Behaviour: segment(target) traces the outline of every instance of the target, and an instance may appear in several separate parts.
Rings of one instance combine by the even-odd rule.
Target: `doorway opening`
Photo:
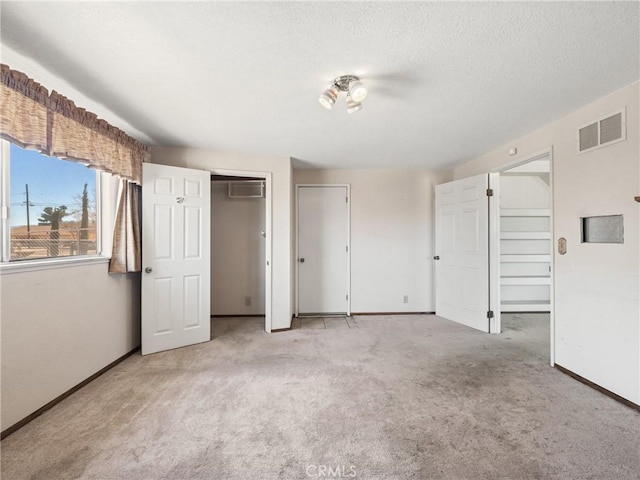
[[[210,310],[212,321],[212,335],[216,337],[216,332],[230,328],[258,328],[262,325],[266,332],[271,331],[270,298],[271,273],[270,264],[271,241],[270,228],[270,173],[216,171],[211,174],[211,279]]]
[[[498,260],[500,309],[496,324],[496,333],[512,334],[526,337],[527,341],[548,344],[553,365],[553,331],[552,304],[553,294],[552,201],[551,151],[544,152],[507,166],[499,170],[499,211],[497,215]]]

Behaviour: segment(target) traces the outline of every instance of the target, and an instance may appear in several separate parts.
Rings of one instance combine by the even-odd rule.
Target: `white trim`
[[[553,368],[555,364],[555,301],[555,268],[554,227],[554,172],[554,162],[553,147],[549,147],[549,186],[551,198],[550,199],[550,217],[549,221],[550,229],[550,288],[550,303],[549,307],[550,315],[550,364]]]
[[[272,258],[272,219],[273,215],[272,172],[223,169],[216,168],[214,169],[209,169],[210,173],[216,175],[242,177],[248,177],[263,178],[265,182],[265,275],[265,321],[264,328],[267,333],[271,333],[272,327],[272,267],[273,263]]]
[[[102,234],[103,236],[102,219],[103,214],[102,211],[102,194],[101,183],[102,171],[96,170],[94,199],[95,201],[95,211],[96,219],[95,217],[96,237],[96,255],[102,255],[103,253],[102,246],[103,248],[103,243]]]
[[[489,333],[501,333],[501,295],[500,278],[501,274],[500,263],[500,172],[492,172],[488,174],[488,182],[489,188],[493,190],[493,195],[488,198],[488,206],[489,230],[488,228],[489,264],[488,268],[489,276],[489,303],[488,308],[493,311],[493,317],[489,322]],[[497,284],[498,288],[492,288],[496,286]]]
[[[10,168],[11,160],[10,155],[11,143],[6,140],[0,140],[0,268],[0,272],[9,273],[16,271],[29,271],[56,268],[56,265],[48,265],[56,260],[62,260],[57,266],[64,267],[70,258],[76,258],[80,256],[75,255],[68,257],[51,257],[29,260],[11,260],[10,219],[11,215],[10,198]],[[107,231],[102,227],[102,220],[104,216],[101,179],[105,172],[94,169],[95,177],[95,186],[94,199],[95,203],[96,247],[96,254],[88,256],[82,256],[82,258],[103,258],[103,233]],[[19,267],[6,267],[17,262],[21,263]],[[52,158],[62,161],[68,161],[63,158],[52,156]],[[42,262],[47,262],[46,267],[41,266]],[[82,260],[77,264],[84,264]],[[31,267],[25,267],[28,263]]]
[[[549,156],[549,161],[552,162],[552,145],[545,148],[535,152],[532,154],[524,156],[519,156],[511,161],[489,171],[492,172],[497,172],[502,173],[502,172],[525,164],[530,162],[544,159],[547,156]],[[550,162],[550,171],[552,166]]]
[[[10,182],[10,142],[3,140],[0,143],[0,245],[0,263],[9,261],[10,257],[9,221],[10,213],[10,194],[9,190]]]
[[[299,288],[298,281],[299,277],[298,273],[299,267],[298,261],[299,255],[299,192],[301,187],[326,187],[342,187],[346,188],[347,199],[347,297],[346,315],[351,317],[351,304],[352,298],[351,283],[351,201],[350,184],[304,184],[295,184],[295,209],[296,231],[295,237],[296,241],[295,248],[295,266],[294,270],[295,274],[294,278],[295,292],[295,304],[294,313],[296,318],[299,317]]]
[[[106,263],[110,262],[110,258],[98,255],[96,256],[74,256],[50,258],[35,260],[21,260],[0,264],[0,275],[55,269]]]

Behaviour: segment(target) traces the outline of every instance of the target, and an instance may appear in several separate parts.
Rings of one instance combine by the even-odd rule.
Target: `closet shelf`
[[[550,216],[550,209],[531,209],[505,208],[501,208],[500,211],[500,217],[546,217]]]
[[[505,301],[501,302],[501,310],[503,313],[510,312],[550,312],[550,302],[545,300],[531,300],[529,301]]]
[[[501,240],[527,240],[550,239],[550,232],[530,231],[502,231],[500,235]]]
[[[500,251],[501,275],[500,280],[501,300],[501,312],[544,312],[550,310],[550,288],[551,282],[549,270],[551,258],[550,208],[526,208],[535,205],[545,205],[538,202],[543,199],[540,191],[538,195],[537,200],[523,197],[517,199],[512,199],[510,205],[526,207],[524,208],[500,208],[501,227],[500,236]]]
[[[546,262],[550,262],[550,254],[500,254],[500,261],[503,263],[529,263]]]
[[[524,285],[522,286],[531,285],[550,285],[550,276],[501,276],[501,285]]]

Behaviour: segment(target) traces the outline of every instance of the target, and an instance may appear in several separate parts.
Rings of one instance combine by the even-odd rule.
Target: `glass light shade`
[[[362,109],[362,104],[359,102],[354,101],[352,97],[349,94],[346,101],[347,105],[347,112],[349,113],[353,113]]]
[[[338,92],[334,87],[330,87],[324,91],[318,100],[319,102],[324,108],[331,109],[335,103],[338,97]]]
[[[349,84],[349,93],[352,99],[356,102],[360,102],[367,96],[367,91],[364,85],[360,81],[356,80]]]

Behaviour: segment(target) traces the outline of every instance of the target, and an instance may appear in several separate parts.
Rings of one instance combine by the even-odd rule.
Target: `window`
[[[98,237],[98,173],[80,164],[41,154],[33,150],[26,150],[2,140],[2,190],[3,208],[3,262],[14,262],[50,258],[95,255],[100,253]]]

